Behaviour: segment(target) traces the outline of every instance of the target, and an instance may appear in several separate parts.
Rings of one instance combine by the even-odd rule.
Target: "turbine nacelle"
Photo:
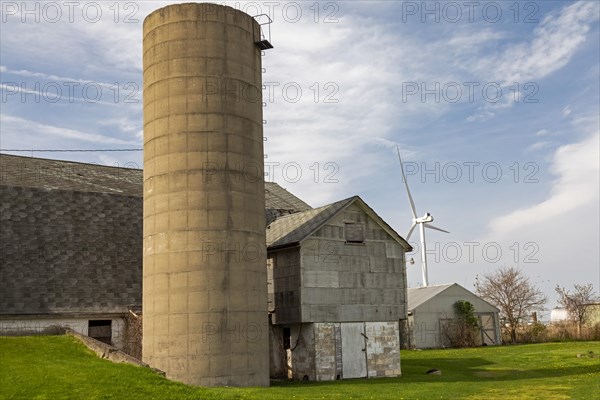
[[[433,217],[430,213],[426,213],[423,217],[418,218],[414,218],[413,221],[415,223],[426,223],[431,222],[435,219]]]

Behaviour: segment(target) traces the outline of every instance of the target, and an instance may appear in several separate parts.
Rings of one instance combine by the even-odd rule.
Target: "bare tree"
[[[582,328],[589,318],[590,313],[590,309],[589,305],[598,301],[598,298],[594,290],[593,284],[575,284],[573,293],[558,284],[555,289],[559,296],[558,302],[566,309],[569,315],[570,319],[577,323],[578,329],[578,333],[581,334]]]
[[[482,277],[476,276],[475,288],[478,295],[498,307],[501,315],[505,320],[510,334],[511,342],[516,343],[516,332],[521,320],[525,318],[531,311],[540,310],[547,301],[547,297],[536,287],[529,280],[520,269],[513,267],[503,267],[493,273],[487,274]]]

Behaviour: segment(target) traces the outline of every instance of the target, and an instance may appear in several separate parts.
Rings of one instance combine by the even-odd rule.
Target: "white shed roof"
[[[412,311],[416,308],[443,292],[449,288],[455,286],[469,293],[478,298],[485,303],[490,304],[491,307],[497,308],[488,302],[482,299],[478,296],[460,285],[456,283],[451,284],[439,285],[415,288],[408,288],[407,296],[408,298],[408,305],[407,310]]]
[[[408,294],[407,292],[408,302],[408,310],[411,311],[420,305],[424,303],[437,295],[453,285],[454,284],[448,284],[444,285],[438,285],[415,288],[408,288]]]

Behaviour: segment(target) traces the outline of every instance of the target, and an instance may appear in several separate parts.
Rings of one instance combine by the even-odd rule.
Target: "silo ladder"
[[[267,14],[260,14],[252,17],[260,24],[260,40],[255,40],[255,43],[260,50],[265,50],[274,48],[270,42],[271,38],[271,33],[270,28],[273,21]],[[266,35],[265,33],[265,29],[262,27],[266,25],[268,28]]]

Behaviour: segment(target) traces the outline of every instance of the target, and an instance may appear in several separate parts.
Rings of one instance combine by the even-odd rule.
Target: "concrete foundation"
[[[90,336],[90,321],[103,320],[110,321],[110,326],[107,334],[110,338],[110,344],[116,348],[121,350],[125,348],[126,343],[125,322],[123,318],[118,318],[103,316],[99,315],[94,318],[61,317],[53,318],[47,316],[43,317],[38,316],[34,318],[8,318],[0,320],[0,336],[32,336],[54,334],[59,334],[65,329],[69,329],[74,331],[81,335],[86,336]]]
[[[254,43],[260,37],[260,27],[253,18],[233,8],[212,4],[189,3],[168,6],[151,13],[144,22],[144,196],[143,307],[143,359],[150,365],[166,372],[167,377],[189,384],[205,386],[265,386],[269,384],[265,218],[263,162],[261,53]]]

